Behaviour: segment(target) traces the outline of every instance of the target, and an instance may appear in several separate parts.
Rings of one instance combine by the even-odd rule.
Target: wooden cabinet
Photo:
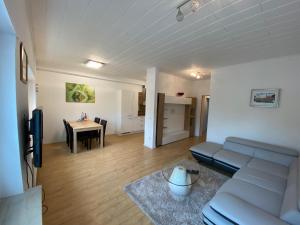
[[[158,93],[157,100],[157,113],[156,130],[156,146],[161,146],[162,144],[163,138],[164,120],[164,112],[165,94],[163,93]]]

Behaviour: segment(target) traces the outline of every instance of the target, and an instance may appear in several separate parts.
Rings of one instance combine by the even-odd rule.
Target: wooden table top
[[[74,129],[76,130],[87,129],[96,128],[94,129],[100,128],[103,126],[93,121],[89,120],[85,120],[83,121],[69,121],[70,126]]]

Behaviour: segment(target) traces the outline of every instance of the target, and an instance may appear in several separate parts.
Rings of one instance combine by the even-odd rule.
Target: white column
[[[147,68],[146,84],[146,107],[145,122],[144,141],[144,145],[150,149],[154,149],[156,146],[156,130],[157,98],[157,85],[159,70],[155,67],[151,68]]]

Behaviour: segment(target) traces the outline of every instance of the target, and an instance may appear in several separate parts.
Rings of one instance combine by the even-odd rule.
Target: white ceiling
[[[197,13],[189,13],[187,9],[183,9],[186,14],[183,22],[177,22],[175,18],[177,12],[176,7],[184,0],[31,0],[34,40],[38,67],[57,69],[105,75],[117,78],[145,79],[146,67],[157,66],[165,72],[183,76],[194,70],[209,69],[261,59],[300,53],[300,0],[203,0],[204,4]],[[82,64],[87,59],[100,60],[108,64],[98,71],[85,68]]]

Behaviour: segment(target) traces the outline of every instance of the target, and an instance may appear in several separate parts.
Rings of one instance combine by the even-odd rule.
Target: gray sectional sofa
[[[224,143],[224,145],[208,142],[191,147],[191,151],[194,157],[198,160],[218,166],[228,170],[234,173],[231,179],[224,183],[213,198],[206,205],[203,209],[203,221],[207,224],[223,224],[276,225],[287,224],[300,225],[300,161],[297,151],[292,149],[234,137],[228,137]]]

